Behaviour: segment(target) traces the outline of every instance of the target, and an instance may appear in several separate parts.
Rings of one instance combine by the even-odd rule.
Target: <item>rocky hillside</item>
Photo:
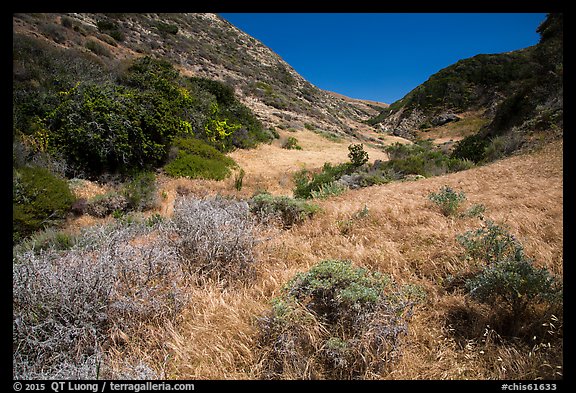
[[[216,14],[181,13],[175,14],[88,14],[71,13],[67,14],[15,14],[13,18],[14,32],[45,41],[56,46],[95,52],[103,63],[117,63],[127,59],[147,55],[168,60],[184,75],[203,77],[222,81],[232,87],[245,105],[255,112],[265,126],[302,127],[307,124],[313,128],[340,134],[357,135],[356,130],[367,126],[359,122],[376,115],[379,109],[358,100],[346,99],[322,90],[309,83],[275,53],[257,40],[238,29]]]
[[[563,51],[562,14],[550,14],[537,30],[542,37],[538,44],[528,48],[500,54],[482,54],[466,59],[461,60],[431,76],[427,81],[410,92],[400,100],[393,103],[367,123],[379,126],[382,131],[413,139],[422,131],[454,121],[458,121],[463,113],[468,112],[480,113],[487,122],[479,134],[483,137],[494,137],[515,132],[525,135],[535,131],[543,131],[555,137],[562,136],[563,114]]]

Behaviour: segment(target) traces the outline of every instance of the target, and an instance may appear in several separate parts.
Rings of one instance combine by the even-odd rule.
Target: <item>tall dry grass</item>
[[[224,285],[222,281],[210,278],[192,283],[185,288],[188,301],[179,317],[160,323],[144,323],[123,336],[119,331],[117,343],[108,348],[111,369],[117,367],[119,375],[128,363],[133,365],[132,375],[153,375],[174,379],[258,379],[262,377],[261,353],[259,347],[259,319],[270,310],[271,301],[291,278],[325,259],[349,259],[356,265],[391,275],[398,284],[416,284],[426,292],[426,301],[416,307],[401,345],[401,355],[387,374],[366,376],[375,379],[510,379],[563,378],[562,320],[543,321],[544,336],[532,341],[501,337],[490,325],[489,306],[474,303],[460,291],[450,291],[445,286],[447,276],[461,274],[467,267],[461,256],[463,248],[456,240],[456,235],[479,228],[483,222],[479,217],[444,216],[428,198],[429,192],[438,192],[444,184],[467,194],[461,212],[475,204],[485,205],[484,218],[503,226],[520,241],[526,254],[539,267],[545,267],[561,279],[563,272],[563,142],[558,141],[530,154],[516,156],[466,171],[415,181],[400,182],[348,191],[339,196],[317,201],[322,210],[304,224],[266,234],[255,248],[254,274],[248,279],[230,281]],[[246,172],[242,191],[235,190],[233,177],[222,182],[159,178],[159,192],[165,192],[158,213],[171,218],[176,199],[188,196],[202,197],[217,194],[248,199],[257,189],[266,189],[276,195],[290,195],[293,186],[291,175],[301,167],[298,156],[286,156],[283,162],[275,153],[298,154],[272,146],[267,146],[246,154],[243,161],[236,157]],[[326,161],[320,140],[312,139],[317,145],[313,163]],[[347,152],[347,143],[340,145],[343,154]],[[333,162],[347,161],[344,154]],[[299,136],[300,144],[312,143]],[[335,144],[326,140],[326,147]]]
[[[484,306],[473,304],[463,293],[447,291],[442,283],[448,275],[460,273],[465,267],[460,255],[463,251],[455,236],[482,226],[479,217],[446,217],[427,199],[427,195],[447,185],[467,195],[463,208],[482,203],[487,208],[483,216],[505,226],[523,244],[526,253],[538,267],[545,267],[561,278],[563,274],[563,185],[562,141],[528,155],[517,156],[467,171],[413,182],[403,182],[349,191],[340,196],[319,202],[323,210],[307,223],[279,233],[260,245],[255,280],[223,287],[213,280],[189,289],[191,301],[178,322],[160,333],[170,350],[165,369],[167,377],[181,379],[256,379],[261,377],[258,362],[258,320],[270,307],[270,300],[279,294],[282,286],[298,272],[302,272],[323,259],[349,259],[356,265],[389,274],[398,282],[416,284],[427,292],[426,302],[415,309],[402,348],[402,355],[388,374],[371,376],[376,379],[516,379],[561,378],[563,374],[561,328],[556,320],[544,339],[528,342],[500,337],[489,325]]]

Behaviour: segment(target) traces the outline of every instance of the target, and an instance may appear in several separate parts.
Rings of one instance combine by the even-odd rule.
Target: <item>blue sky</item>
[[[353,97],[391,103],[401,98],[436,72],[460,60],[479,54],[500,53],[523,48],[537,44],[540,38],[536,30],[547,15],[543,13],[345,13],[220,13],[222,17],[238,28],[257,39],[277,53],[307,80],[320,88]]]

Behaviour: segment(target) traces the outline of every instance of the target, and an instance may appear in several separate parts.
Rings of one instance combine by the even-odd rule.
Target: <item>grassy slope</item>
[[[446,293],[440,285],[442,278],[458,271],[460,248],[455,239],[456,235],[481,226],[479,218],[446,218],[427,199],[428,193],[439,189],[444,184],[465,192],[468,198],[463,208],[479,203],[486,206],[485,217],[507,226],[518,238],[537,265],[546,267],[556,274],[563,275],[563,179],[562,144],[561,140],[534,154],[513,157],[471,170],[415,182],[394,183],[347,192],[343,195],[319,202],[324,211],[305,225],[277,233],[270,241],[261,243],[256,279],[245,284],[233,284],[225,288],[209,281],[192,289],[192,299],[178,326],[148,331],[146,343],[136,341],[125,347],[131,354],[158,365],[169,379],[258,379],[257,336],[257,318],[270,307],[269,302],[289,279],[323,259],[332,258],[348,258],[355,264],[391,274],[398,282],[419,284],[428,292],[427,302],[416,309],[405,340],[404,353],[389,375],[371,377],[397,379],[529,379],[562,371],[561,348],[535,350],[519,344],[496,344],[493,335],[461,336],[453,334],[455,326],[449,325],[450,315],[466,306],[462,295]],[[352,215],[364,207],[368,207],[369,215],[362,219],[352,219]],[[211,184],[204,182],[200,189],[207,194],[218,192]],[[341,224],[347,220],[351,222],[346,228]],[[482,331],[483,326],[471,326]]]

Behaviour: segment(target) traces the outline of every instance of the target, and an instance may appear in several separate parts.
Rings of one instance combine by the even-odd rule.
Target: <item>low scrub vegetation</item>
[[[455,215],[458,210],[460,203],[466,199],[465,193],[455,191],[450,186],[444,185],[437,194],[433,192],[429,194],[428,199],[440,208],[441,212],[446,216],[450,216]]]
[[[415,300],[395,284],[390,277],[353,266],[349,261],[333,260],[324,260],[303,273],[298,274],[284,286],[282,295],[272,300],[272,309],[261,321],[260,351],[261,355],[262,378],[281,379],[351,379],[362,378],[371,373],[387,373],[393,366],[394,359],[401,355],[402,339],[406,333]]]
[[[187,302],[186,287],[191,282],[200,283],[210,278],[229,282],[234,279],[247,279],[253,274],[251,265],[255,262],[256,226],[246,203],[219,199],[183,199],[176,205],[173,220],[117,221],[111,225],[90,227],[74,238],[53,231],[15,248],[13,253],[14,361],[13,375],[15,379],[35,379],[160,378],[152,369],[153,365],[125,363],[117,370],[111,368],[106,348],[122,346],[128,336],[136,337],[146,331],[142,326],[149,324],[160,325],[174,320]]]
[[[169,175],[173,177],[188,177],[194,179],[198,178],[205,179],[222,180],[231,175],[231,168],[236,166],[234,160],[226,156],[215,148],[200,140],[193,138],[177,138],[173,143],[171,154],[175,157],[164,166],[164,171]]]
[[[542,323],[547,320],[554,314],[561,314],[562,294],[562,283],[545,268],[538,268],[525,253],[522,244],[502,226],[496,224],[491,220],[486,220],[485,225],[478,229],[459,235],[457,239],[464,249],[463,257],[471,264],[470,269],[462,274],[464,287],[470,298],[478,302],[490,305],[489,323],[499,334],[508,337],[523,337],[528,340],[533,340],[538,337],[543,338]]]
[[[392,181],[414,179],[442,175],[472,168],[475,163],[466,159],[452,158],[442,151],[435,149],[430,141],[420,141],[411,145],[396,143],[385,148],[390,158],[388,161],[376,161],[371,165],[367,165],[369,157],[362,144],[348,146],[350,161],[336,165],[325,163],[321,171],[317,173],[313,173],[305,169],[298,171],[294,176],[295,185],[294,196],[301,198],[323,197],[333,195],[338,195],[348,188],[357,188],[388,183]]]
[[[185,268],[192,274],[199,274],[225,280],[238,277],[249,277],[254,274],[252,265],[255,261],[254,248],[257,242],[256,223],[250,213],[248,203],[218,198],[205,200],[187,199],[180,199],[175,206],[172,220],[178,239],[176,243]]]
[[[55,224],[65,218],[75,199],[68,186],[66,180],[52,174],[49,170],[39,167],[21,167],[13,170],[13,242],[15,243],[27,237],[36,231]]]
[[[302,150],[302,147],[298,144],[298,140],[294,137],[290,136],[292,137],[288,137],[284,143],[283,142],[282,148],[290,150]]]
[[[248,202],[250,207],[250,211],[255,214],[260,221],[272,221],[279,220],[283,228],[291,228],[293,225],[301,223],[310,218],[319,211],[319,207],[302,199],[287,197],[289,196],[274,196],[268,193],[259,193],[251,198]]]

